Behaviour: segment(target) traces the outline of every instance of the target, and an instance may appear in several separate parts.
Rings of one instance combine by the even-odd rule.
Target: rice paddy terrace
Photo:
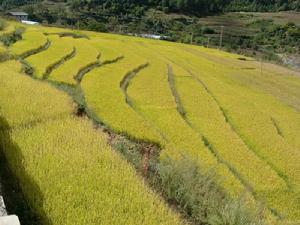
[[[54,88],[51,84],[80,90],[84,103],[94,118],[116,133],[122,134],[133,140],[154,143],[161,147],[160,160],[170,157],[176,160],[182,155],[188,155],[207,168],[214,168],[222,179],[222,184],[232,198],[244,195],[248,198],[249,204],[258,203],[266,207],[272,225],[278,219],[290,224],[299,224],[300,218],[300,74],[282,67],[266,63],[262,65],[253,59],[213,49],[196,46],[115,35],[27,25],[21,40],[7,48],[15,59],[0,63],[0,115],[1,143],[9,165],[14,170],[29,203],[42,218],[50,224],[112,224],[184,224],[177,214],[168,209],[164,202],[142,182],[128,163],[107,145],[105,135],[94,130],[90,122],[74,115],[74,105],[72,99],[65,93]],[[30,73],[34,79],[21,73],[20,61],[31,68]]]

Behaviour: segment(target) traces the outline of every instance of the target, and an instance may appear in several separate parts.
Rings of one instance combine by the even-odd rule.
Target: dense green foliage
[[[0,36],[0,42],[2,42],[5,46],[9,46],[14,43],[17,42],[17,41],[22,39],[22,35],[24,31],[24,28],[20,27],[19,27],[17,28],[13,31],[14,32],[4,34]]]
[[[130,15],[140,16],[144,14],[145,10],[150,8],[154,8],[168,12],[183,12],[188,14],[205,15],[224,11],[225,9],[230,11],[235,10],[258,11],[268,11],[291,10],[300,10],[300,0],[274,0],[270,1],[262,0],[216,0],[212,1],[208,0],[120,0],[56,0],[52,2],[67,3],[72,11],[77,12],[92,12],[99,16],[104,14],[127,15],[132,14]],[[0,3],[3,8],[10,8],[10,7],[23,5],[42,2],[41,0],[1,0]]]
[[[295,10],[300,10],[300,1],[298,0],[232,0],[228,6],[228,10],[239,11],[276,11]]]
[[[159,166],[159,173],[163,190],[167,198],[171,202],[176,202],[179,206],[196,224],[215,225],[260,225],[264,224],[259,218],[259,214],[251,211],[247,208],[245,203],[242,199],[238,200],[233,200],[228,198],[223,190],[219,185],[214,171],[205,171],[205,169],[199,167],[195,161],[187,157],[182,157],[182,160],[176,161],[169,159],[163,162]]]
[[[29,13],[29,19],[46,24],[53,24],[61,26],[93,31],[129,34],[156,34],[167,40],[186,43],[191,43],[208,46],[219,47],[221,30],[218,26],[225,24],[225,29],[222,45],[227,51],[233,51],[251,56],[260,55],[269,60],[281,61],[276,54],[278,53],[299,54],[299,25],[287,24],[280,25],[271,20],[258,18],[242,25],[246,29],[236,33],[240,28],[240,26],[235,26],[243,17],[242,13],[240,14],[241,18],[237,18],[227,21],[227,18],[220,18],[221,22],[217,22],[218,27],[210,23],[200,23],[203,16],[219,14],[226,11],[249,11],[270,12],[286,10],[300,10],[300,0],[272,0],[270,1],[262,0],[185,0],[70,0],[40,1],[42,0],[24,0],[20,1],[12,0],[0,0],[3,8],[9,10],[9,8],[16,7]],[[226,27],[226,24],[234,24],[232,26]]]
[[[260,26],[261,32],[254,38],[253,42],[254,48],[259,48],[256,46],[263,46],[261,45],[267,46],[267,48],[273,51],[278,52],[286,52],[295,53],[300,51],[299,47],[300,45],[300,27],[295,25],[294,23],[290,23],[283,25],[274,25],[272,21],[268,20],[258,20],[248,26]]]

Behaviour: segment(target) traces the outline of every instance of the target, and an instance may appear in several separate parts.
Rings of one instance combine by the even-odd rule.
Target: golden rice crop
[[[100,62],[103,63],[114,59],[120,56],[122,56],[122,52],[116,51],[113,45],[111,44],[115,45],[118,43],[110,43],[112,42],[104,38],[98,36],[96,37],[91,38],[90,42],[92,43],[92,46],[96,48],[100,54]],[[120,46],[120,43],[119,44]]]
[[[75,57],[65,63],[53,71],[50,75],[49,79],[54,81],[67,83],[72,84],[76,84],[76,80],[74,78],[80,70],[89,64],[97,61],[97,56],[98,58],[99,53],[96,48],[95,48],[91,45],[89,40],[80,38],[82,39],[78,39],[68,40],[73,42],[73,44],[76,49],[76,53]]]
[[[3,35],[11,33],[15,30],[17,23],[11,22],[9,22],[4,29],[0,31],[0,36]]]
[[[285,189],[287,188],[284,181],[263,161],[256,156],[245,144],[233,130],[227,122],[221,110],[215,100],[210,96],[202,85],[183,69],[173,64],[173,71],[175,78],[176,87],[179,93],[182,104],[186,112],[186,118],[196,130],[203,134],[209,139],[219,155],[231,165],[237,169],[242,176],[258,191],[262,191],[274,189]]]
[[[17,96],[12,92],[1,92],[1,105],[9,105],[25,115],[20,119],[23,125],[38,111],[43,119],[29,126],[11,127],[15,113],[9,109],[1,107],[0,120],[1,127],[0,136],[0,146],[4,152],[9,165],[18,178],[23,192],[30,205],[37,213],[45,224],[50,221],[54,225],[95,224],[167,224],[182,224],[178,216],[164,205],[159,197],[152,193],[149,189],[136,175],[134,169],[107,145],[105,135],[99,131],[93,129],[92,124],[84,119],[74,118],[69,111],[67,115],[45,119],[50,114],[56,114],[59,107],[69,109],[69,99],[62,93],[45,84],[18,73],[19,65],[15,61],[0,64],[1,89],[18,90]],[[49,106],[45,110],[44,100]],[[23,100],[23,105],[17,104]]]
[[[238,171],[239,175],[250,185],[257,196],[264,200],[271,207],[283,212],[288,209],[289,211],[297,209],[296,204],[286,204],[289,206],[284,210],[276,205],[277,199],[287,199],[287,193],[290,193],[290,197],[293,191],[290,191],[284,179],[283,179],[262,159],[261,159],[252,152],[226,122],[222,113],[212,98],[208,96],[204,88],[192,78],[184,75],[183,71],[174,69],[174,73],[178,72],[180,76],[176,76],[176,86],[180,95],[184,108],[186,111],[186,117],[194,127],[194,129],[204,134],[216,151],[218,155]],[[288,199],[292,202],[295,201],[291,198]],[[273,199],[276,192],[276,200]],[[270,195],[266,195],[267,191]]]
[[[91,110],[97,114],[101,119],[104,122],[117,132],[124,133],[135,139],[140,139],[146,141],[151,141],[157,143],[161,143],[161,138],[155,129],[148,123],[125,102],[125,96],[121,89],[120,84],[125,75],[132,70],[146,62],[141,58],[136,57],[133,53],[127,52],[129,53],[124,55],[125,58],[116,63],[102,66],[86,74],[81,83],[82,88],[85,95],[86,101]],[[105,56],[105,51],[102,55]]]
[[[33,49],[39,48],[45,44],[47,40],[47,37],[39,30],[33,29],[30,27],[26,27],[26,31],[24,32],[22,36],[22,40],[15,43],[11,46],[10,45],[10,50],[14,56],[15,55],[18,56],[23,54]]]
[[[2,97],[0,99],[0,113],[6,112],[6,116],[5,117],[11,127],[26,126],[34,123],[57,118],[70,114],[73,110],[73,103],[65,94],[58,94],[58,91],[52,90],[52,88],[45,84],[37,81],[38,87],[36,87],[32,84],[31,80],[24,76],[19,76],[18,79],[12,79],[11,73],[17,73],[21,70],[21,66],[14,61],[10,61],[3,64],[1,64],[1,78],[2,82],[0,82],[0,96],[6,96],[6,98]],[[33,101],[33,99],[29,102],[25,100],[34,92],[39,94]],[[54,93],[52,97],[48,99],[47,94],[50,90]],[[52,107],[59,103],[63,103],[64,107]],[[13,100],[7,100],[9,99],[15,99]]]
[[[34,68],[35,71],[34,76],[38,78],[42,78],[46,71],[48,67],[62,59],[65,56],[71,53],[73,49],[74,45],[73,44],[73,38],[67,37],[61,38],[56,35],[47,36],[51,42],[51,43],[50,47],[45,51],[43,51],[38,54],[29,57],[25,60]]]
[[[36,76],[41,77],[48,66],[53,64],[72,51],[74,45],[77,49],[77,55],[54,70],[49,78],[61,82],[74,83],[73,77],[81,67],[94,60],[96,52],[101,52],[100,62],[107,62],[121,55],[125,56],[123,60],[102,66],[85,74],[81,84],[89,108],[107,125],[117,132],[124,133],[133,138],[157,142],[163,147],[161,157],[162,161],[166,155],[175,158],[183,153],[188,153],[209,167],[215,167],[224,178],[224,185],[232,195],[239,195],[247,188],[260,200],[286,218],[296,220],[300,218],[299,196],[300,168],[299,158],[300,140],[300,116],[299,112],[300,94],[300,80],[297,73],[277,66],[263,64],[263,74],[260,63],[248,57],[246,61],[237,60],[242,56],[202,47],[110,34],[101,34],[93,32],[81,32],[91,39],[58,38],[56,34],[48,36],[52,42],[51,47],[46,51],[30,57],[28,61],[36,70]],[[9,104],[3,100],[5,106],[1,112],[7,111],[7,121],[16,127],[34,120],[42,121],[46,118],[54,118],[58,114],[66,115],[73,108],[69,100],[49,99],[51,105],[47,105],[46,97],[39,96],[38,104],[43,105],[45,109],[32,109],[24,103],[23,97],[29,93],[20,91],[19,97],[21,108],[35,114],[32,118],[28,115],[13,111],[13,101]],[[175,79],[175,85],[180,101],[176,99],[168,81],[168,65],[172,66]],[[43,33],[71,32],[66,29],[35,27]],[[134,76],[126,76],[130,71],[145,63],[149,63],[148,67],[141,70]],[[64,111],[57,106],[55,110],[48,107],[61,100],[66,107]],[[129,85],[125,92],[121,87],[125,76]],[[67,116],[60,122],[68,124],[75,122]],[[21,81],[10,85],[17,90],[22,86]],[[181,103],[186,113],[181,115],[177,109]],[[1,95],[15,95],[6,90],[0,90]],[[62,129],[65,125],[56,125]],[[26,42],[26,34],[22,44]],[[5,83],[0,85],[5,89]],[[7,68],[13,67],[7,64]],[[19,135],[15,135],[16,141]]]
[[[253,69],[247,70],[243,69],[243,65],[237,60],[228,61],[230,65],[234,66],[228,73],[235,81],[241,84],[271,95],[275,97],[276,99],[265,96],[255,101],[256,106],[270,115],[277,125],[285,140],[296,148],[300,148],[300,141],[297,137],[300,131],[300,117],[299,112],[300,100],[300,81],[297,76],[297,73],[271,64],[262,65],[262,74],[261,71],[260,64],[252,61],[246,63]]]
[[[7,50],[5,46],[1,43],[0,44],[0,54],[2,54],[6,52]]]
[[[272,193],[270,190],[260,194],[270,199],[270,204],[289,218],[299,218],[299,208],[297,201],[299,194],[299,152],[288,143],[278,132],[272,120],[272,116],[286,118],[290,111],[289,107],[281,105],[273,98],[261,92],[248,88],[232,79],[230,75],[230,68],[225,69],[223,65],[216,66],[215,62],[209,61],[203,57],[201,60],[189,55],[190,70],[194,71],[196,76],[203,80],[218,100],[228,115],[230,121],[248,146],[261,158],[267,162],[291,187],[292,185],[292,191]],[[291,116],[290,121],[294,121],[296,128],[298,119]],[[279,115],[279,109],[282,109],[281,113]]]
[[[156,125],[170,143],[170,147],[166,146],[166,150],[163,151],[163,154],[172,157],[183,153],[192,155],[193,157],[197,158],[209,167],[213,166],[217,168],[220,174],[224,175],[225,173],[228,179],[224,180],[224,184],[232,194],[239,195],[243,190],[242,185],[223,164],[218,163],[217,160],[209,150],[204,145],[199,135],[192,130],[180,116],[177,112],[175,102],[170,91],[167,79],[167,68],[162,59],[158,59],[157,61],[152,60],[149,67],[142,71],[132,80],[128,90],[128,94],[132,98],[134,106],[149,120]],[[151,56],[151,53],[145,49],[143,53],[147,56]],[[157,57],[154,53],[151,57]],[[138,47],[135,48],[137,51]]]

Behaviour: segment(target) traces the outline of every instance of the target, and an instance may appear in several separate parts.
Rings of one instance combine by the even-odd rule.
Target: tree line
[[[63,2],[70,6],[74,11],[87,10],[97,11],[96,9],[101,12],[104,11],[109,13],[122,14],[131,14],[140,15],[150,8],[158,9],[167,12],[176,12],[201,16],[202,15],[206,15],[218,13],[224,11],[268,11],[291,10],[300,10],[300,0],[52,0],[52,2]],[[41,0],[0,0],[0,4],[4,9],[8,9],[12,7],[29,4],[33,4],[45,1]]]

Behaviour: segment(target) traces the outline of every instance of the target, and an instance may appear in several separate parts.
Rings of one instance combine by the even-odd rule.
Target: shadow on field
[[[23,158],[21,150],[12,140],[10,136],[10,128],[8,123],[4,118],[0,116],[0,171],[1,195],[3,195],[8,213],[9,214],[14,214],[18,216],[22,225],[52,225],[51,221],[47,218],[45,213],[41,211],[43,202],[43,196],[39,188],[34,181],[26,171],[23,165]],[[28,196],[31,196],[31,201],[34,201],[35,209],[39,210],[39,216],[30,206],[29,200]],[[26,190],[26,194],[22,191],[22,190]],[[17,175],[19,176],[17,179]]]

